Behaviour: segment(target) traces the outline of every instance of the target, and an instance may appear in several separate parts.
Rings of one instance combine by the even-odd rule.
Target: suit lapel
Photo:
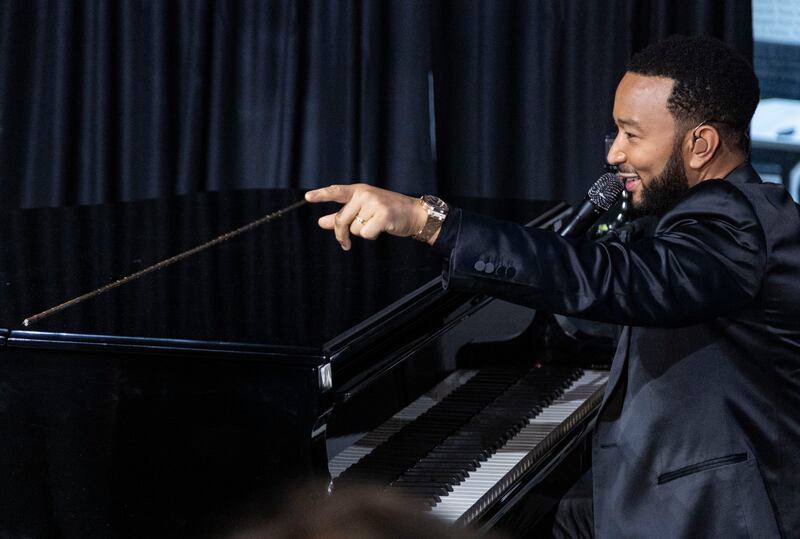
[[[622,373],[626,371],[625,368],[628,359],[630,348],[631,330],[631,326],[625,326],[622,331],[618,340],[618,344],[609,375],[609,379],[607,383],[603,400],[598,413],[599,418],[602,414],[609,400],[610,396],[614,394],[620,382]]]

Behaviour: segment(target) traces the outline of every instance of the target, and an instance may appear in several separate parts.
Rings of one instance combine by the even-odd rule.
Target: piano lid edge
[[[438,276],[415,290],[392,303],[381,310],[323,345],[323,349],[327,351],[334,363],[339,356],[346,355],[348,351],[358,347],[360,343],[373,337],[378,333],[382,333],[386,326],[397,322],[398,318],[412,310],[423,300],[433,300],[437,293],[442,294],[446,293],[441,284],[441,276]]]
[[[347,358],[332,362],[338,382],[336,389],[337,397],[340,401],[346,401],[388,373],[488,303],[490,298],[480,295],[442,291],[442,295],[435,295],[429,301],[416,303],[400,314],[390,323],[396,324],[390,329],[406,337],[402,343],[377,339],[366,341],[357,348],[349,351]],[[373,357],[380,357],[380,361],[374,361]],[[354,365],[358,366],[353,375]]]
[[[327,356],[322,350],[312,347],[271,346],[260,344],[217,341],[205,341],[174,339],[153,339],[129,337],[26,331],[12,331],[5,337],[0,336],[9,348],[51,350],[67,350],[71,351],[163,354],[167,352],[179,356],[193,355],[209,357],[239,358],[274,362],[306,367],[310,366],[317,367],[330,362]]]
[[[573,208],[565,202],[558,202],[556,205],[537,216],[525,224],[526,227],[534,227],[546,229],[552,228],[556,222],[567,217],[573,213]]]

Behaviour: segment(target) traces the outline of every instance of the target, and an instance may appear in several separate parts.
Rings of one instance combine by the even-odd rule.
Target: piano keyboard
[[[350,482],[366,482],[384,485],[393,493],[420,503],[438,517],[453,522],[468,523],[505,490],[510,483],[531,466],[531,456],[536,448],[551,447],[555,431],[593,394],[601,390],[605,383],[606,372],[546,367],[523,372],[511,372],[506,369],[483,369],[479,371],[457,371],[440,384],[329,461],[329,470],[336,486]]]
[[[527,425],[523,428],[501,448],[484,462],[462,482],[432,507],[431,513],[444,520],[454,522],[466,515],[472,508],[477,514],[485,508],[478,504],[479,500],[486,506],[495,499],[483,499],[492,488],[505,482],[510,483],[525,471],[517,468],[525,457],[594,394],[603,390],[608,376],[607,372],[588,370],[577,380],[557,399],[539,414],[529,420]]]

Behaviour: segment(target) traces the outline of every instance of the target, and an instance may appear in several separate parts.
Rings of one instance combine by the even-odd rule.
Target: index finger
[[[330,202],[347,203],[352,198],[354,191],[354,187],[351,185],[329,185],[331,186],[310,191],[305,194],[305,199],[309,202]]]

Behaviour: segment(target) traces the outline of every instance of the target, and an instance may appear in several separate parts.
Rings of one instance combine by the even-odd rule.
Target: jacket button
[[[484,271],[488,274],[489,274],[493,273],[495,269],[495,265],[493,263],[489,262],[490,263],[486,263],[485,266]]]
[[[506,269],[506,277],[511,278],[516,274],[516,271],[514,267],[510,267]]]
[[[483,261],[479,260],[474,264],[474,268],[475,270],[480,272],[484,271],[485,265],[485,264]]]

